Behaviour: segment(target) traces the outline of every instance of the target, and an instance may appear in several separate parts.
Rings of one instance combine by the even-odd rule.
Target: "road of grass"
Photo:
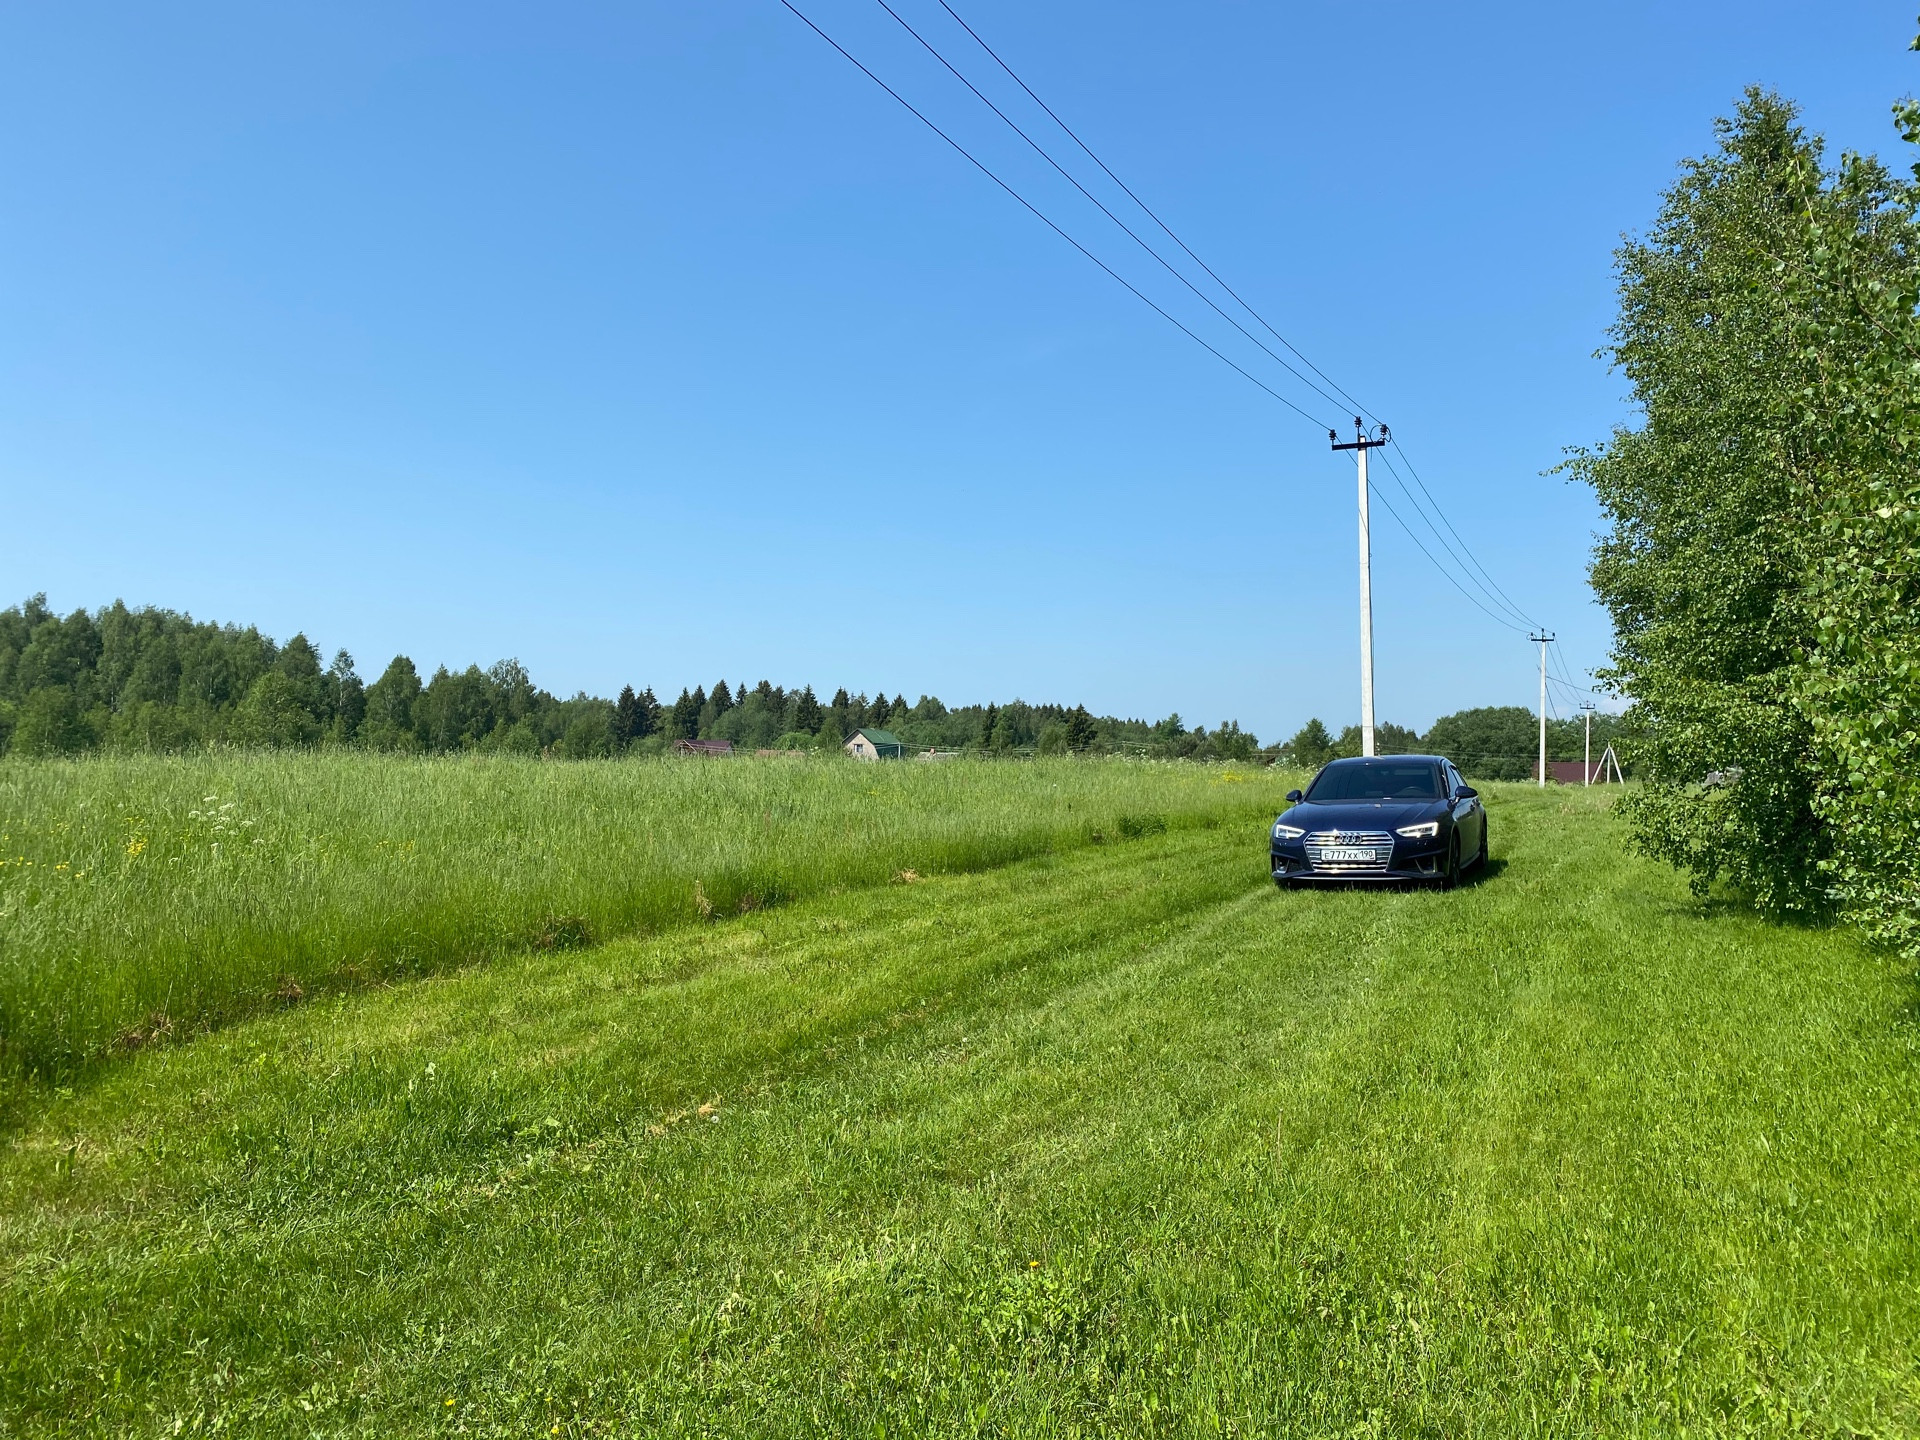
[[[293,997],[433,972],[520,950],[651,931],[840,889],[886,883],[895,873],[954,874],[1156,828],[1269,819],[1296,778],[1267,769],[1119,760],[862,765],[848,760],[631,760],[566,764],[502,757],[419,758],[358,753],[237,753],[107,756],[63,762],[0,760],[0,1080],[64,1081],[127,1049],[180,1038]]]
[[[1920,1110],[1911,983],[1844,937],[1697,909],[1666,873],[1622,856],[1612,822],[1588,795],[1511,789],[1493,796],[1494,873],[1456,894],[1277,894],[1265,879],[1260,828],[1177,831],[969,875],[849,893],[703,927],[332,998],[136,1058],[31,1118],[0,1159],[0,1421],[6,1433],[964,1435],[1910,1435],[1920,1428]]]

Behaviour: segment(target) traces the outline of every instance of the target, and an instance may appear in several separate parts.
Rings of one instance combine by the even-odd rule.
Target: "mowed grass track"
[[[1593,796],[1510,789],[1493,796],[1495,872],[1456,894],[1276,894],[1264,875],[1262,828],[1177,831],[969,875],[850,893],[594,950],[522,957],[373,993],[338,996],[131,1059],[77,1094],[47,1099],[8,1143],[0,1184],[0,1423],[10,1433],[968,1435],[1913,1434],[1920,1426],[1920,1109],[1911,982],[1840,934],[1775,928],[1695,906],[1666,872],[1622,856],[1614,826]]]
[[[102,756],[75,762],[0,761],[0,1079],[66,1080],[117,1052],[187,1035],[305,994],[428,973],[527,948],[651,931],[851,887],[885,883],[902,869],[928,875],[981,869],[1122,834],[1271,817],[1295,777],[1261,769],[1127,761],[860,765],[843,759],[552,763],[503,757],[426,759],[353,753],[241,753],[188,756]]]

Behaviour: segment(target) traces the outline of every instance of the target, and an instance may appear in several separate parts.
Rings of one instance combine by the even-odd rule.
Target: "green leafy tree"
[[[584,699],[572,703],[577,707],[566,727],[560,748],[563,755],[576,760],[603,758],[613,753],[615,740],[614,727],[614,707],[602,700]]]
[[[416,743],[413,710],[423,688],[417,670],[410,658],[400,654],[394,658],[367,692],[366,716],[363,722],[363,739],[369,746],[379,749],[409,749]]]
[[[1421,739],[1419,749],[1448,758],[1469,778],[1488,780],[1521,780],[1532,777],[1537,753],[1538,717],[1521,706],[1476,707],[1438,718]]]
[[[1620,305],[1609,354],[1629,381],[1645,422],[1570,462],[1595,491],[1612,526],[1597,549],[1590,576],[1616,627],[1613,663],[1603,678],[1635,703],[1635,760],[1645,783],[1622,804],[1638,848],[1687,870],[1697,891],[1725,878],[1769,912],[1809,914],[1824,909],[1835,833],[1824,796],[1837,751],[1822,754],[1822,704],[1808,704],[1806,656],[1829,656],[1813,596],[1818,575],[1833,573],[1834,544],[1862,513],[1844,494],[1849,450],[1869,469],[1893,456],[1875,425],[1849,413],[1844,377],[1870,371],[1879,340],[1822,268],[1821,252],[1842,236],[1857,289],[1909,287],[1915,241],[1909,201],[1875,163],[1857,160],[1833,176],[1787,102],[1754,90],[1719,128],[1715,151],[1684,166],[1649,233],[1619,251]]]
[[[1827,896],[1875,937],[1920,959],[1920,362],[1920,185],[1891,177],[1876,161],[1849,155],[1831,177],[1802,162],[1805,230],[1781,270],[1795,339],[1809,360],[1814,384],[1796,395],[1801,423],[1818,436],[1809,488],[1816,503],[1792,517],[1804,529],[1800,637],[1793,670],[1793,700],[1808,729],[1813,771],[1810,810],[1824,846],[1817,862]],[[1920,105],[1910,100],[1893,107],[1915,181],[1920,179]]]
[[[48,756],[73,754],[89,748],[97,741],[81,710],[77,693],[71,685],[45,683],[31,691],[16,712],[10,740],[11,752],[25,756]]]
[[[1336,756],[1336,746],[1333,738],[1322,721],[1316,717],[1310,719],[1281,749],[1282,757],[1295,766],[1310,769],[1318,769]]]
[[[332,739],[338,743],[352,743],[358,740],[367,710],[366,687],[356,672],[351,655],[344,649],[339,649],[328,671],[333,699]]]
[[[294,747],[311,745],[317,741],[321,733],[319,724],[309,709],[309,694],[300,680],[275,668],[260,676],[235,711],[229,731],[229,738],[236,744],[252,747]]]

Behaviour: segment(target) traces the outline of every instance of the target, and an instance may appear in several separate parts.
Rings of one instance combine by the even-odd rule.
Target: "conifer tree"
[[[1077,752],[1083,752],[1091,746],[1096,736],[1096,729],[1092,717],[1083,705],[1077,705],[1066,717],[1066,733],[1068,749]]]
[[[716,718],[734,706],[734,700],[723,677],[716,685],[709,698],[714,708],[714,713]]]
[[[640,701],[630,685],[623,685],[616,700],[614,733],[617,747],[623,748],[641,735]]]
[[[795,728],[810,734],[817,734],[823,722],[822,710],[809,684],[801,693],[795,708]]]
[[[675,739],[690,739],[696,736],[700,711],[705,702],[704,695],[695,696],[684,688],[672,708],[671,725],[671,736]]]

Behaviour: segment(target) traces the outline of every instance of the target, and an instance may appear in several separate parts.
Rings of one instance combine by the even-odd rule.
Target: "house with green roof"
[[[848,755],[865,760],[875,760],[885,758],[901,759],[905,754],[905,746],[890,731],[874,728],[857,729],[842,747]]]

